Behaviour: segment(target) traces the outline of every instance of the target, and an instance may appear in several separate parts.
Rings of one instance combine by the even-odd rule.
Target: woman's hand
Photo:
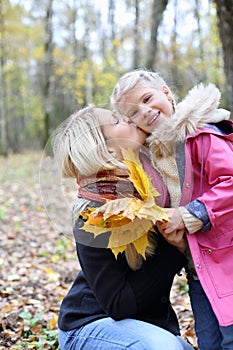
[[[161,233],[168,243],[176,247],[180,252],[184,253],[187,248],[188,245],[187,242],[185,235],[185,230],[176,230],[171,233],[167,234],[163,231]]]

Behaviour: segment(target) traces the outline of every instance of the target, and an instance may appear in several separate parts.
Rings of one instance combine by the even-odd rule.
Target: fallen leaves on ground
[[[66,198],[62,198],[62,193],[58,193],[56,180],[50,181],[53,173],[46,176],[43,169],[43,179],[39,176],[42,153],[29,153],[31,154],[13,155],[6,158],[0,156],[0,177],[1,181],[0,196],[0,247],[1,251],[0,262],[0,350],[7,349],[17,350],[26,349],[58,349],[57,336],[57,321],[60,303],[70,286],[80,268],[76,257],[75,246],[72,236],[66,228],[59,230],[65,221],[64,217],[68,215],[75,193],[75,186],[64,190],[68,194]],[[196,348],[196,339],[193,329],[193,319],[187,294],[183,294],[186,284],[184,277],[177,277],[172,290],[172,301],[179,317],[182,335]],[[45,211],[41,198],[41,188],[39,182],[43,184],[43,199],[46,203]],[[59,213],[59,217],[54,214],[53,213]],[[57,225],[53,224],[57,220]]]

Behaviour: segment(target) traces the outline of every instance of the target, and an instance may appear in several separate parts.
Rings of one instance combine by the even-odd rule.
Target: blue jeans
[[[189,292],[191,304],[195,321],[195,329],[199,350],[233,350],[233,325],[227,326],[226,327],[220,326],[209,301],[199,281],[193,279],[191,275],[188,275],[189,288]]]
[[[161,328],[148,323],[132,319],[124,319],[119,321],[115,321],[110,318],[104,318],[90,323],[78,329],[70,331],[65,331],[59,330],[58,336],[60,349],[65,350],[124,350],[128,349],[133,350],[193,350],[193,347],[190,345],[179,336],[175,336],[171,333]]]

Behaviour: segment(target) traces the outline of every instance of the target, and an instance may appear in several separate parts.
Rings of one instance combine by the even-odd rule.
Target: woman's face
[[[166,86],[161,87],[161,89],[154,88],[149,86],[137,86],[125,93],[122,97],[119,103],[119,106],[122,114],[128,117],[130,121],[134,123],[140,128],[149,134],[156,128],[157,128],[164,118],[170,117],[174,112],[172,102],[173,98],[170,89]]]
[[[123,148],[132,148],[133,151],[138,154],[141,147],[144,143],[148,135],[142,130],[135,125],[137,124],[130,123],[120,120],[110,111],[102,109],[100,114],[100,118],[101,128],[104,136],[106,140],[107,146],[110,152],[115,158],[122,159],[121,150]]]

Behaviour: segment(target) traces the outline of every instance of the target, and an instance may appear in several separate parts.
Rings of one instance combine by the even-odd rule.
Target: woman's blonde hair
[[[64,122],[58,127],[52,135],[52,146],[56,162],[64,177],[71,177],[78,178],[79,175],[84,175],[86,176],[94,174],[103,169],[113,169],[117,167],[126,168],[123,164],[112,157],[107,148],[105,139],[101,129],[100,121],[98,115],[103,109],[91,106],[93,107],[87,107],[73,114]],[[132,243],[130,244],[125,253],[126,259],[130,267],[134,270],[138,269],[142,266],[144,258],[136,251]],[[157,245],[154,233],[148,232],[149,245],[146,250],[146,256],[150,256],[153,255]]]
[[[111,104],[114,110],[119,113],[122,113],[119,102],[121,101],[123,95],[125,94],[136,86],[140,86],[142,87],[149,86],[158,89],[160,89],[167,84],[163,78],[161,77],[159,73],[155,72],[148,71],[143,69],[138,69],[128,72],[121,77],[115,86],[113,90],[112,94],[110,98]]]
[[[106,147],[106,142],[102,132],[98,114],[100,114],[102,109],[92,106],[90,106],[78,111],[73,114],[64,122],[58,127],[52,135],[52,146],[56,162],[64,177],[72,177],[76,178],[80,175],[92,175],[103,169],[113,169],[117,167],[123,167],[122,163],[113,158]]]

